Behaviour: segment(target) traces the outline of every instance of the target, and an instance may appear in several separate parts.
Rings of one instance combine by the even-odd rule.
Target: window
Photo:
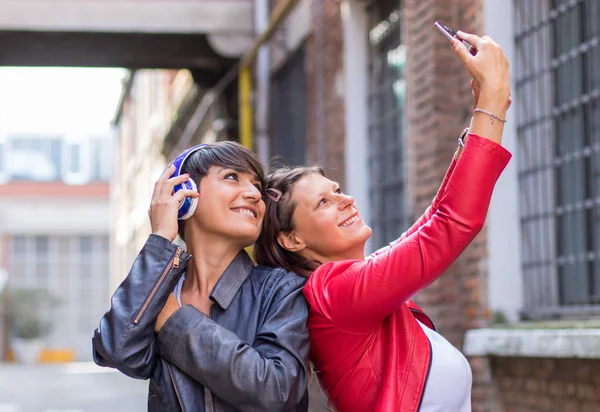
[[[7,152],[8,146],[6,142],[7,141],[4,141],[0,140],[0,184],[4,184],[8,179],[9,175],[8,177],[7,171],[8,173],[7,156],[4,154]]]
[[[110,143],[108,139],[96,138],[90,140],[91,153],[90,181],[108,181],[110,178]]]
[[[61,141],[59,138],[49,137],[42,137],[23,135],[9,135],[5,149],[5,162],[4,171],[9,179],[18,180],[52,181],[57,180],[60,176],[61,165],[60,161]],[[35,164],[35,168],[30,166]]]
[[[306,86],[304,63],[304,51],[301,47],[274,76],[272,105],[273,109],[273,137],[272,154],[285,163],[291,165],[300,165],[305,163],[306,121]]]
[[[0,175],[4,173],[5,172],[4,167],[5,167],[4,160],[4,145],[6,145],[2,142],[0,142]]]
[[[62,178],[65,183],[74,185],[85,184],[90,181],[90,175],[92,168],[91,158],[96,154],[92,152],[94,149],[91,139],[86,139],[81,136],[70,136],[64,140],[63,146],[64,166]]]
[[[70,173],[80,173],[81,171],[80,161],[81,153],[80,146],[76,144],[69,144],[69,167],[68,169]]]
[[[58,175],[62,175],[62,140],[58,138],[48,139],[48,154],[51,160],[52,165],[53,164]]]
[[[370,11],[371,21],[369,37],[370,50],[369,67],[369,142],[370,196],[371,200],[374,248],[379,248],[394,240],[408,225],[405,204],[405,183],[403,138],[405,134],[405,92],[404,67],[407,54],[401,36],[401,17],[397,2],[390,1],[374,3]]]
[[[12,286],[16,288],[39,288],[49,290],[60,300],[57,316],[61,321],[56,326],[52,340],[58,345],[72,346],[74,340],[81,336],[87,339],[101,317],[107,309],[109,252],[108,247],[108,236],[13,236],[11,244],[9,266]]]
[[[595,0],[563,1],[554,0],[550,2],[515,2],[517,66],[516,89],[518,106],[519,172],[521,196],[521,221],[523,245],[523,272],[525,277],[526,307],[527,315],[533,318],[549,317],[569,313],[582,314],[596,311],[600,306],[600,155],[600,4]]]

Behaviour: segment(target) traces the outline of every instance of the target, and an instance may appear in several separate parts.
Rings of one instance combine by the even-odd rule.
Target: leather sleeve
[[[145,379],[150,378],[157,361],[155,350],[155,337],[154,328],[157,317],[182,274],[190,257],[168,239],[155,235],[150,236],[134,262],[128,275],[117,289],[112,297],[110,309],[102,318],[98,327],[95,331],[92,341],[94,361],[97,365],[115,368],[132,378]],[[179,258],[179,264],[174,262]]]
[[[266,319],[259,329],[254,342],[245,342],[233,332],[219,325],[189,304],[176,311],[166,322],[157,337],[159,355],[209,389],[220,399],[243,411],[282,411],[292,409],[302,400],[306,391],[308,375],[309,345],[307,324],[308,308],[301,290],[307,280],[293,274],[293,281],[276,285],[267,312]]]
[[[331,262],[321,266],[313,273],[304,291],[309,303],[325,316],[330,317],[333,324],[343,330],[359,333],[369,332],[398,307],[441,275],[459,256],[483,228],[495,184],[511,157],[510,153],[501,146],[485,138],[470,134],[464,149],[451,174],[437,208],[429,220],[414,232],[383,252],[364,261],[349,261]]]

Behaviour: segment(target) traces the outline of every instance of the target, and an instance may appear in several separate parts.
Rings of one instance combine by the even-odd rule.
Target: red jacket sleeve
[[[389,248],[394,246],[396,243],[401,241],[413,233],[429,220],[437,210],[440,201],[443,197],[449,180],[457,162],[456,158],[453,157],[452,161],[447,171],[440,187],[432,203],[425,211],[421,217],[405,232],[396,240],[388,245],[372,253],[371,256],[375,256],[384,252]]]
[[[326,263],[318,268],[311,276],[305,288],[305,294],[310,305],[332,321],[340,329],[355,332],[368,332],[402,304],[441,275],[458,257],[481,230],[484,224],[495,183],[510,160],[511,154],[501,146],[487,139],[471,134],[464,149],[449,178],[438,205],[429,220],[405,238],[397,241],[385,251],[363,261],[349,260]]]

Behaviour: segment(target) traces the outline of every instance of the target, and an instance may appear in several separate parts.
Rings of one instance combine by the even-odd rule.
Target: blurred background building
[[[445,275],[416,297],[443,335],[467,354],[474,372],[473,405],[474,411],[600,411],[600,216],[600,1],[594,0],[348,0],[109,1],[102,5],[92,1],[31,1],[26,11],[24,2],[0,0],[0,39],[15,46],[0,52],[0,65],[127,67],[114,117],[112,139],[96,150],[91,137],[74,150],[68,136],[31,137],[22,142],[43,140],[39,150],[27,143],[12,144],[10,135],[0,135],[0,212],[3,251],[1,263],[12,286],[24,284],[66,293],[61,282],[70,282],[74,294],[62,299],[79,312],[47,338],[47,345],[59,357],[72,350],[74,359],[87,359],[82,337],[90,335],[112,292],[125,275],[150,230],[147,213],[153,182],[176,153],[196,143],[236,139],[256,151],[266,164],[274,156],[287,164],[318,163],[354,197],[365,219],[374,229],[370,252],[395,239],[431,202],[456,146],[456,138],[471,119],[472,100],[468,79],[447,41],[433,27],[434,20],[444,20],[453,28],[490,35],[503,47],[512,64],[513,92],[503,143],[515,155],[496,188],[485,229]],[[73,280],[67,274],[83,261],[86,252],[96,257],[97,265]],[[35,151],[37,170],[23,168],[17,150]],[[323,410],[324,398],[314,386],[312,409]],[[95,291],[83,303],[83,284]],[[39,207],[39,223],[27,211]],[[26,189],[35,184],[64,189]],[[110,155],[101,161],[97,155],[108,148]],[[68,210],[61,201],[79,205]],[[76,201],[68,193],[77,186]],[[110,249],[110,270],[104,258]],[[73,152],[83,159],[74,163]]]
[[[41,355],[49,360],[55,357],[69,360],[90,358],[89,331],[97,323],[94,319],[106,312],[106,295],[108,291],[109,197],[108,184],[110,177],[110,136],[62,135],[26,134],[5,134],[0,140],[0,151],[3,161],[0,165],[0,174],[4,183],[0,187],[0,209],[3,258],[1,262],[9,276],[10,287],[17,289],[28,288],[49,290],[60,302],[56,315],[55,327],[47,338],[48,353]],[[53,354],[52,348],[60,350]]]

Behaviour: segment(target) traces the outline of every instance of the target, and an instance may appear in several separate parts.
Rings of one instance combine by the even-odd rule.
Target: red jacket
[[[453,160],[432,204],[418,221],[396,241],[365,259],[330,262],[319,267],[311,276],[304,289],[304,293],[310,305],[308,325],[311,343],[311,358],[321,385],[338,412],[409,412],[418,410],[430,365],[431,351],[428,339],[416,321],[415,317],[430,327],[434,327],[423,312],[408,299],[437,279],[456,260],[483,227],[495,183],[510,159],[510,153],[501,146],[485,138],[470,134],[459,160]]]

